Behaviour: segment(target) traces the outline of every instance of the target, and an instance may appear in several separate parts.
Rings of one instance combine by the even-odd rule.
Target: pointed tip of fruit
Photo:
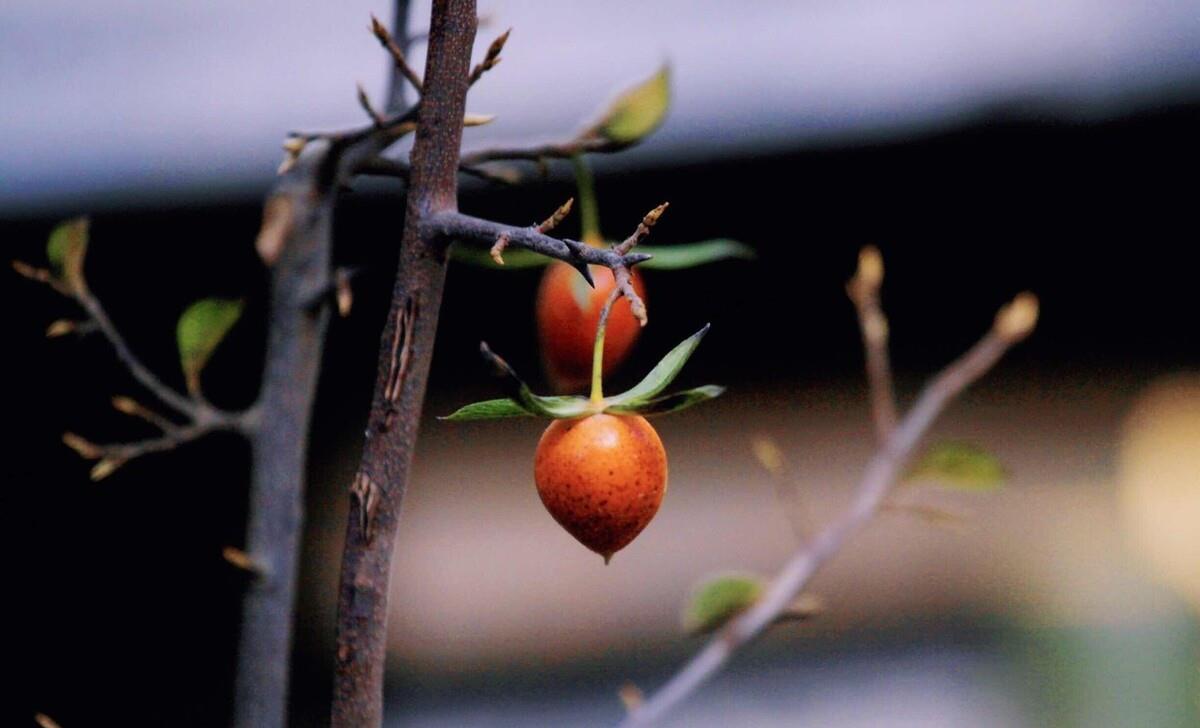
[[[604,563],[606,566],[610,564],[613,555],[613,551],[608,553],[602,553],[601,556],[603,557]]]

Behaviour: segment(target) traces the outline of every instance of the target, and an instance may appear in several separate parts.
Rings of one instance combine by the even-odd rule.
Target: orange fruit
[[[662,442],[649,422],[641,415],[615,415],[601,413],[582,418],[554,420],[541,437],[535,455],[534,474],[539,496],[554,519],[586,547],[602,555],[607,563],[613,554],[627,545],[648,525],[658,511],[667,487],[667,460]]]
[[[536,318],[544,365],[551,382],[558,391],[578,391],[590,381],[595,337],[602,308],[616,283],[611,269],[599,266],[589,267],[596,287],[590,288],[576,270],[563,262],[556,262],[547,267],[540,284],[536,304]],[[604,377],[627,357],[640,331],[640,325],[632,314],[629,301],[622,297],[615,302],[607,323],[604,348],[603,371]],[[645,293],[641,275],[635,268],[631,273],[634,290],[644,298]]]

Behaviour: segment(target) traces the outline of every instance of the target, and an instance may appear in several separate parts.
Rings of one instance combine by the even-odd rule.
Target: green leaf
[[[754,249],[747,245],[731,239],[713,239],[695,243],[665,246],[638,246],[635,252],[651,254],[655,257],[638,264],[639,268],[661,270],[675,270],[689,268],[729,259],[751,260],[757,258]]]
[[[197,393],[199,389],[199,375],[217,347],[240,317],[243,305],[240,300],[211,298],[198,301],[189,306],[180,317],[177,324],[177,340],[181,364],[189,390]]]
[[[936,481],[940,485],[956,489],[975,491],[988,491],[999,487],[1008,476],[1002,463],[993,455],[976,445],[964,442],[947,441],[933,444],[923,454],[906,475],[908,480]]]
[[[470,404],[460,408],[448,416],[438,418],[447,421],[465,421],[498,419],[516,417],[525,417],[534,416],[534,413],[526,409],[519,403],[513,399],[506,398],[482,401]]]
[[[481,342],[481,353],[505,375],[510,401],[530,414],[557,419],[569,419],[583,416],[591,413],[595,410],[587,398],[576,396],[544,396],[536,395],[505,360],[490,350],[486,343]]]
[[[47,257],[55,273],[73,289],[80,290],[84,284],[83,265],[88,243],[89,221],[88,217],[78,217],[60,224],[52,231],[47,243]]]
[[[665,117],[670,101],[670,68],[664,65],[655,75],[620,95],[608,109],[593,129],[593,133],[616,143],[624,145],[638,142],[657,128]]]
[[[686,339],[669,352],[637,385],[623,393],[607,399],[610,407],[635,407],[644,404],[661,392],[674,380],[710,328],[711,324],[706,324],[702,329]]]
[[[687,634],[695,635],[713,632],[757,601],[763,592],[763,582],[758,576],[743,574],[724,574],[709,578],[697,585],[692,592],[682,614],[682,627]]]
[[[634,413],[647,416],[664,414],[679,411],[708,400],[718,397],[725,391],[724,387],[716,385],[706,385],[695,388],[648,400],[644,400],[637,404],[617,405],[606,407],[605,412],[626,413]]]

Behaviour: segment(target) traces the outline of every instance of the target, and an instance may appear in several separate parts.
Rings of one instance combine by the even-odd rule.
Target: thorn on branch
[[[473,85],[488,71],[497,65],[501,60],[500,55],[512,31],[511,27],[491,43],[482,61],[474,67],[469,78],[469,85]]]
[[[380,43],[391,56],[397,69],[413,86],[419,94],[423,88],[423,83],[420,77],[408,63],[403,51],[395,41],[388,29],[372,14],[371,19],[371,30]]]

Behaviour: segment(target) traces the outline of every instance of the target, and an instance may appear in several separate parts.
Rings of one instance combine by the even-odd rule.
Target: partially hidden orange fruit
[[[602,308],[615,285],[614,275],[610,269],[599,266],[589,267],[596,287],[589,287],[576,270],[563,262],[556,262],[547,267],[539,287],[536,305],[536,318],[544,365],[555,389],[562,392],[577,391],[590,382],[594,342]],[[627,357],[639,333],[640,325],[632,314],[629,301],[622,297],[615,302],[607,323],[604,347],[603,372],[605,376]],[[641,274],[634,268],[631,278],[634,289],[644,300],[645,292]]]
[[[641,415],[617,415],[601,413],[582,418],[554,420],[541,437],[535,455],[534,474],[539,496],[554,519],[586,547],[602,555],[607,563],[613,554],[627,545],[648,525],[658,511],[667,487],[667,460],[663,445],[651,424]]]

